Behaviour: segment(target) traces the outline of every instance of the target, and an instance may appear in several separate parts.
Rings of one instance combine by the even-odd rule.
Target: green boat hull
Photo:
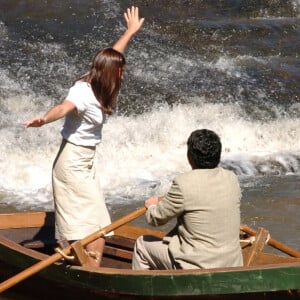
[[[138,271],[103,268],[93,271],[78,267],[67,267],[61,264],[55,264],[42,271],[21,283],[21,287],[25,287],[27,283],[34,286],[35,292],[38,292],[38,286],[42,291],[46,287],[53,287],[52,292],[45,295],[51,295],[56,292],[61,295],[64,291],[73,295],[84,295],[89,299],[217,299],[300,299],[300,263],[289,263],[260,267],[234,268],[215,270],[201,270],[151,271],[144,272]],[[1,275],[2,281],[10,276],[32,265],[42,258],[39,253],[29,250],[30,254],[22,252],[22,248],[17,249],[1,242],[0,246],[1,260]]]

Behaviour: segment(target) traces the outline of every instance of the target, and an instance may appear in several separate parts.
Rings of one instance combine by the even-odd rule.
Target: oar
[[[33,275],[45,268],[58,261],[63,257],[60,253],[56,253],[26,269],[14,276],[8,279],[0,284],[0,293],[1,293],[20,282]],[[96,232],[95,232],[81,240],[80,241],[81,245],[84,246],[97,239],[104,236],[108,233],[135,219],[144,214],[147,208],[143,207],[131,213],[111,223],[111,224]],[[72,248],[71,245],[61,250],[66,255],[70,254]]]
[[[291,256],[300,258],[300,252],[291,248],[284,244],[274,239],[270,238],[267,243],[269,245]],[[241,230],[246,233],[252,235],[256,235],[257,232],[255,230],[244,224],[241,224],[240,227]]]

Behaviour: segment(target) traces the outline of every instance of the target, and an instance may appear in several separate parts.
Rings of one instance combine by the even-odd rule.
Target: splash
[[[164,194],[168,188],[174,176],[190,169],[186,157],[186,141],[190,133],[195,129],[206,128],[213,130],[220,135],[223,145],[222,166],[233,170],[240,176],[282,175],[293,174],[300,174],[300,120],[278,119],[272,122],[250,122],[245,120],[238,105],[234,105],[203,103],[202,107],[192,104],[180,104],[173,107],[161,106],[151,112],[138,116],[114,116],[109,119],[103,130],[103,142],[98,146],[97,167],[105,193],[111,197],[116,196],[128,197],[137,199],[150,194]],[[3,147],[11,147],[13,140],[14,150],[7,152],[0,162],[0,168],[3,174],[0,184],[2,190],[8,190],[16,194],[25,201],[31,203],[32,199],[23,196],[27,193],[38,191],[39,202],[51,195],[51,166],[59,145],[60,138],[59,131],[61,125],[54,123],[38,129],[23,129],[19,133],[19,138],[15,140],[15,130],[0,131]]]

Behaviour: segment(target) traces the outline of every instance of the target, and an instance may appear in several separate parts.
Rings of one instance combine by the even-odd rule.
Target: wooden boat
[[[56,297],[65,297],[72,299],[118,299],[300,299],[300,252],[291,249],[293,257],[282,253],[274,253],[273,247],[264,246],[270,237],[265,229],[261,228],[256,232],[255,239],[241,230],[241,245],[244,257],[244,267],[197,270],[161,270],[139,271],[131,270],[132,249],[136,238],[143,234],[152,234],[163,237],[163,233],[126,224],[116,230],[114,235],[107,238],[104,257],[101,268],[93,269],[82,266],[68,265],[64,259],[53,264],[14,286],[8,291],[4,291],[3,295],[11,291],[35,295],[39,299],[52,299]],[[52,255],[56,246],[54,238],[53,213],[36,212],[0,214],[0,277],[2,281]]]

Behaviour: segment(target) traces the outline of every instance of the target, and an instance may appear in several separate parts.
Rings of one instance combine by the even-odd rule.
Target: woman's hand
[[[57,105],[51,109],[42,117],[36,117],[27,122],[23,123],[26,128],[31,127],[40,127],[47,123],[53,122],[63,117],[72,111],[76,110],[76,106],[70,101],[66,100],[61,103],[62,104]]]
[[[144,22],[144,18],[139,18],[139,8],[137,7],[132,6],[132,7],[127,9],[127,12],[124,13],[124,15],[127,25],[127,31],[133,35],[141,28]]]
[[[36,117],[24,123],[24,127],[28,128],[29,127],[39,127],[43,126],[46,122],[44,117]]]
[[[113,45],[113,49],[122,53],[124,53],[128,43],[134,34],[138,31],[139,31],[142,26],[144,22],[144,18],[139,18],[139,11],[138,7],[131,6],[133,7],[129,8],[128,8],[124,15],[127,25],[127,29],[117,42]]]

